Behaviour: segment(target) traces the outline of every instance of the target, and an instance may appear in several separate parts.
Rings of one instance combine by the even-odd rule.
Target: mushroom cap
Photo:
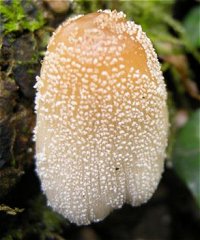
[[[36,170],[41,180],[42,188],[47,197],[49,205],[55,210],[63,215],[71,221],[79,225],[85,225],[104,219],[113,209],[120,208],[125,202],[135,206],[145,202],[151,197],[157,186],[161,177],[165,155],[165,149],[167,144],[168,122],[168,113],[166,103],[167,93],[157,56],[150,41],[140,27],[132,21],[126,21],[125,15],[121,12],[107,10],[101,11],[83,16],[79,16],[68,20],[61,25],[52,36],[42,66],[40,77],[37,77],[36,89],[37,87],[36,103],[37,121],[35,130],[36,148]]]

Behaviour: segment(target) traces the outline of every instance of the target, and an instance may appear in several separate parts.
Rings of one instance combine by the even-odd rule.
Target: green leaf
[[[180,131],[177,136],[177,137],[172,156],[173,163],[175,170],[180,177],[186,184],[193,194],[200,208],[200,109],[194,113],[184,127]]]
[[[194,47],[200,47],[200,6],[193,8],[188,14],[184,20],[183,24],[184,24],[187,34],[187,36],[189,40]]]

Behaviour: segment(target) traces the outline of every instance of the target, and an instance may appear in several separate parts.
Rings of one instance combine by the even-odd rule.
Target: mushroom
[[[125,15],[121,12],[106,10],[77,17],[68,20],[58,27],[51,39],[43,62],[40,77],[37,77],[36,89],[37,87],[36,103],[37,121],[35,130],[36,148],[36,170],[41,180],[42,188],[47,197],[49,205],[56,211],[62,214],[72,222],[78,225],[85,225],[102,220],[114,209],[121,208],[125,202],[136,207],[147,201],[152,195],[157,187],[162,174],[167,142],[168,122],[168,113],[166,103],[167,94],[164,81],[156,54],[150,41],[139,25],[125,19]]]

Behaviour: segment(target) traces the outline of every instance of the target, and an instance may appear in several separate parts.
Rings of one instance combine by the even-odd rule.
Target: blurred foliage
[[[200,109],[193,113],[189,119],[186,125],[178,132],[175,144],[173,151],[172,158],[174,167],[177,173],[186,184],[193,194],[200,208]]]
[[[194,47],[200,47],[200,6],[196,7],[194,7],[188,14],[184,20],[183,24],[184,24],[189,40]]]
[[[24,1],[18,0],[14,0],[9,4],[5,4],[5,1],[1,0],[0,9],[0,14],[2,15],[0,18],[3,23],[4,24],[0,23],[2,24],[4,33],[7,34],[14,31],[19,31],[28,30],[32,32],[40,28],[44,25],[44,18],[42,12],[38,11],[34,17],[30,18],[28,13],[25,12],[25,7],[26,9],[28,5],[29,10],[32,10],[29,8],[33,6],[30,6],[34,4],[30,0]]]

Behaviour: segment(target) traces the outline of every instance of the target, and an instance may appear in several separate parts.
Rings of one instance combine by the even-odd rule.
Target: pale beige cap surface
[[[72,1],[69,0],[43,0],[43,2],[47,3],[48,6],[56,13],[64,13],[68,10],[70,6],[70,2]]]
[[[107,216],[113,209],[119,208],[125,203],[129,203],[134,206],[144,203],[151,197],[157,186],[162,173],[167,141],[168,123],[168,115],[166,103],[166,89],[158,60],[151,43],[142,30],[140,26],[131,21],[126,21],[124,13],[120,12],[105,10],[68,20],[59,27],[51,38],[45,58],[42,65],[41,74],[37,79],[37,93],[36,100],[37,122],[35,130],[37,167],[37,171],[41,180],[42,188],[47,197],[49,203],[52,208],[63,215],[71,221],[79,225],[101,220]]]

